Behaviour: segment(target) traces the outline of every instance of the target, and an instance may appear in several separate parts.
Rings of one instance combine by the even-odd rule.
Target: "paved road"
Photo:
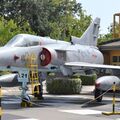
[[[34,107],[28,108],[21,108],[20,105],[20,98],[16,98],[16,94],[17,96],[20,92],[17,88],[11,89],[13,90],[8,89],[4,89],[4,96],[2,99],[2,104],[4,111],[3,110],[4,113],[2,117],[2,120],[91,120],[120,120],[120,115],[116,115],[108,116],[102,115],[103,110],[104,111],[108,111],[108,112],[112,110],[112,99],[111,94],[107,94],[103,99],[103,101],[102,103],[98,103],[94,102],[87,104],[83,104],[93,99],[93,92],[92,94],[93,87],[88,87],[84,86],[81,95],[52,95],[44,94],[44,99],[43,101],[31,100],[36,104],[32,106]],[[120,111],[120,104],[119,93],[117,96],[116,110],[119,111]]]

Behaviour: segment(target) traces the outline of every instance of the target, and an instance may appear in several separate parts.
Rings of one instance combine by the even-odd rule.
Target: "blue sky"
[[[112,24],[113,20],[113,14],[118,13],[120,12],[120,0],[76,0],[79,1],[82,5],[83,9],[86,10],[86,14],[88,15],[92,15],[93,20],[95,17],[100,17],[101,21],[100,26],[100,33],[104,34],[108,32],[108,25],[109,27],[111,22]]]

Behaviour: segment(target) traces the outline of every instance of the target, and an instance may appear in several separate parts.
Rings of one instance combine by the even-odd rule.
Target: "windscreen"
[[[9,47],[16,46],[20,47],[21,46],[25,47],[27,45],[25,39],[24,41],[24,37],[22,35],[18,35],[14,37],[4,46]]]

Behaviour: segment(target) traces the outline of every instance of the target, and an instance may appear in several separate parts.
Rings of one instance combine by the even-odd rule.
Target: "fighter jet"
[[[63,73],[63,75],[68,75],[72,74],[73,70],[69,69],[69,67],[64,67],[65,60],[66,62],[70,62],[75,60],[73,59],[69,59],[71,58],[71,56],[78,58],[76,60],[80,60],[80,59],[77,53],[79,47],[75,41],[77,41],[73,39],[77,39],[75,37],[71,37],[71,42],[67,42],[59,40],[52,39],[48,37],[42,37],[33,35],[23,34],[19,34],[14,37],[4,46],[0,48],[0,70],[7,70],[15,72],[7,75],[5,75],[0,77],[0,85],[2,85],[4,87],[11,87],[19,85],[22,83],[23,93],[22,91],[23,98],[29,99],[29,98],[26,94],[26,86],[29,81],[22,81],[18,80],[18,73],[20,73],[20,71],[28,70],[27,66],[26,68],[27,61],[26,56],[28,56],[32,54],[34,54],[37,56],[37,60],[36,61],[38,65],[38,69],[40,72],[45,71],[52,71],[56,72],[59,71]],[[87,41],[89,40],[85,40],[87,38],[93,35],[95,42],[98,36],[99,20],[99,18],[96,18],[90,25],[83,36],[80,38],[78,38],[82,45],[82,41],[84,40],[86,44],[88,44]],[[69,55],[65,56],[68,51]],[[83,53],[81,54],[84,54],[84,50]],[[84,47],[83,45],[82,49]],[[79,53],[80,55],[80,50]],[[76,48],[77,46],[77,50]],[[67,57],[67,61],[66,60]],[[61,68],[60,66],[61,64]]]
[[[0,48],[0,64],[1,68],[8,69],[12,69],[14,66],[15,68],[14,70],[18,68],[23,69],[21,68],[26,68],[26,64],[27,60],[25,58],[26,55],[29,55],[33,53],[37,56],[38,69],[41,70],[45,69],[43,70],[51,71],[53,67],[60,71],[64,76],[71,75],[80,69],[84,70],[92,68],[103,68],[116,69],[120,69],[120,67],[118,66],[103,65],[104,60],[102,54],[97,47],[97,42],[100,20],[99,18],[96,18],[90,25],[85,32],[80,38],[75,37],[71,36],[71,42],[67,42],[56,40],[51,39],[46,37],[46,38],[34,36],[32,35],[27,35],[21,34],[16,36],[5,45],[4,47]],[[15,82],[14,76],[15,77],[17,76],[14,73],[13,80],[9,79],[10,75],[7,78],[5,83],[5,79],[0,79],[0,83],[5,86],[7,86],[7,81],[8,83],[12,82],[11,83]],[[16,80],[16,83],[18,83],[18,80]]]
[[[30,54],[32,53],[36,54],[37,58],[37,61],[39,65],[39,68],[47,66],[52,65],[52,63],[48,63],[48,64],[43,61],[51,62],[50,61],[50,57],[56,57],[56,60],[58,55],[57,55],[56,51],[61,53],[58,54],[63,55],[67,50],[69,46],[69,51],[73,52],[72,51],[74,49],[79,45],[75,42],[76,38],[74,37],[72,37],[71,42],[67,42],[59,40],[52,39],[48,37],[42,37],[33,35],[25,34],[19,34],[14,37],[4,46],[0,48],[0,57],[1,55],[0,62],[0,66],[8,68],[14,67],[18,67],[22,68],[26,67],[26,63],[25,56]],[[95,42],[98,36],[99,26],[99,18],[96,18],[90,25],[86,31],[81,38],[78,38],[81,45],[83,40],[84,41],[85,39],[85,46],[87,45],[89,40],[87,39],[91,39],[90,43],[94,40]],[[55,55],[47,56],[47,57],[42,53],[46,52],[44,47],[48,47],[52,50],[50,51],[56,54]],[[58,61],[57,63],[60,64],[61,62]],[[76,53],[76,55],[78,59],[78,55]],[[81,54],[84,54],[84,50],[83,53]],[[76,51],[78,49],[77,47]],[[50,53],[49,50],[48,53]],[[57,64],[55,65],[59,66]],[[73,54],[72,52],[71,54]],[[62,56],[58,56],[60,57]],[[94,38],[91,38],[92,37]],[[84,48],[84,45],[83,46]],[[56,50],[55,49],[56,47]],[[73,60],[74,62],[74,59]],[[70,61],[71,63],[71,60]]]

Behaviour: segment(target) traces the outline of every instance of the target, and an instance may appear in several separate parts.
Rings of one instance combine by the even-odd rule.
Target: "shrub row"
[[[57,76],[53,73],[49,74],[49,75],[46,82],[47,82],[46,86],[48,93],[53,94],[79,94],[81,91],[82,85],[94,85],[95,81],[97,77],[97,75],[96,74],[92,75],[82,75],[76,74],[71,77],[62,77],[64,76],[59,77]]]
[[[55,77],[57,78],[52,77],[48,77],[47,84],[47,89],[48,93],[53,94],[79,94],[81,90],[81,85],[82,87],[81,83],[81,79],[79,78],[75,78],[61,77]]]
[[[95,83],[96,78],[97,80],[97,75],[95,74],[93,75],[80,75],[81,81],[82,81],[82,85],[94,85]]]

